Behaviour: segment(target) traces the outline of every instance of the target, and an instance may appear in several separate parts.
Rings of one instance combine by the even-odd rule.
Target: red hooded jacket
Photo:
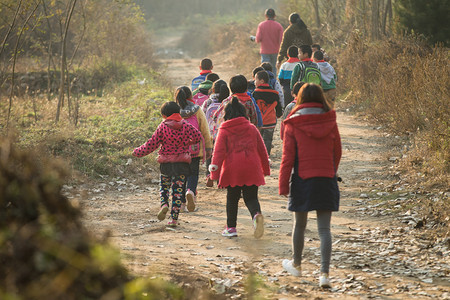
[[[222,187],[232,186],[230,187],[249,185],[250,186],[255,185],[259,186],[265,184],[264,176],[270,175],[270,170],[267,151],[261,136],[257,128],[244,117],[238,117],[224,122],[221,124],[214,148],[211,165],[217,165],[217,170],[211,172],[211,179],[219,181],[217,186]]]
[[[333,178],[336,174],[342,153],[340,136],[336,121],[336,112],[333,110],[323,113],[317,114],[298,114],[302,109],[315,108],[321,109],[322,105],[318,103],[304,103],[284,121],[285,129],[284,134],[282,159],[279,176],[279,195],[285,195],[289,194],[289,184],[296,157],[298,158],[298,162],[299,178],[306,179],[316,177],[326,177]]]

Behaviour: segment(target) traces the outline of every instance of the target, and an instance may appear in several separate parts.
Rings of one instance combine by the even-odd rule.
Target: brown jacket
[[[295,24],[290,24],[284,32],[277,60],[280,64],[286,57],[287,60],[287,51],[289,47],[293,45],[299,47],[302,45],[312,45],[312,37],[310,31],[306,28],[301,29]]]

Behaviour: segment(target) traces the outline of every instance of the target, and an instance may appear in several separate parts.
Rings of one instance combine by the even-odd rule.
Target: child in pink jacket
[[[182,199],[186,189],[186,179],[190,172],[191,154],[190,156],[189,145],[198,143],[202,139],[200,131],[183,119],[180,114],[180,106],[175,102],[167,102],[162,105],[161,110],[161,114],[164,119],[148,141],[133,151],[133,156],[140,157],[146,156],[154,151],[161,145],[157,160],[160,165],[160,188],[161,208],[157,216],[160,221],[164,220],[169,209],[169,194],[171,188],[173,194],[171,213],[171,219],[168,223],[168,226],[175,227],[178,223],[178,217],[180,210]]]
[[[227,202],[226,206],[227,216],[227,226],[222,233],[223,236],[230,237],[237,236],[236,226],[239,201],[242,193],[246,205],[253,220],[255,238],[260,238],[264,232],[263,217],[258,197],[258,187],[265,184],[264,176],[270,175],[270,169],[267,151],[261,136],[258,130],[247,118],[246,110],[237,97],[233,97],[229,104],[226,105],[225,110],[224,122],[220,126],[215,146],[211,164],[209,167],[211,174],[211,179],[218,180],[218,187],[227,188]]]

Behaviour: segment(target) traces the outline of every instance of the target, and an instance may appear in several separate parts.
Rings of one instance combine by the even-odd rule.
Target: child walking
[[[231,237],[237,236],[237,232],[236,228],[237,222],[238,205],[241,194],[253,220],[254,232],[254,238],[261,238],[264,232],[264,222],[258,197],[258,187],[265,184],[264,176],[270,175],[270,170],[268,156],[264,143],[258,130],[254,125],[249,122],[245,108],[237,97],[233,97],[229,104],[226,105],[225,110],[224,122],[220,126],[214,149],[212,162],[209,168],[211,173],[211,178],[218,181],[218,187],[227,188],[227,202],[226,206],[227,216],[227,227],[222,231],[222,236]]]
[[[212,148],[212,141],[204,112],[200,107],[192,102],[192,93],[189,87],[185,86],[181,86],[176,91],[175,98],[181,109],[180,113],[181,117],[191,124],[200,131],[203,138],[201,143],[190,147],[192,160],[190,166],[191,172],[187,179],[187,186],[185,198],[182,199],[182,212],[191,212],[195,211],[197,195],[197,188],[199,176],[199,171],[200,161],[202,158],[207,159],[211,156]]]
[[[289,202],[288,209],[293,212],[294,221],[292,238],[293,260],[284,259],[282,263],[284,269],[294,276],[301,276],[301,269],[302,255],[304,244],[304,234],[307,222],[308,212],[315,210],[317,214],[317,223],[320,240],[321,264],[321,273],[319,280],[319,287],[330,287],[330,283],[328,278],[332,246],[330,224],[332,211],[338,211],[339,205],[339,192],[336,175],[341,156],[341,142],[336,120],[336,113],[330,107],[324,97],[321,87],[317,85],[306,83],[299,91],[297,102],[290,117],[284,121],[285,127],[282,159],[279,176],[279,194],[289,196]]]
[[[161,208],[157,216],[160,221],[164,220],[169,209],[169,197],[170,189],[172,189],[172,196],[171,219],[167,224],[173,227],[177,226],[179,212],[184,195],[186,186],[186,179],[190,172],[190,168],[191,156],[189,150],[189,145],[197,143],[201,140],[201,133],[192,125],[183,120],[180,114],[180,108],[178,104],[174,102],[167,102],[162,105],[161,110],[161,114],[164,119],[148,141],[133,151],[133,156],[140,157],[146,156],[154,151],[161,145],[157,160],[160,164],[160,190]]]
[[[335,101],[336,93],[336,84],[337,78],[336,73],[333,67],[329,63],[324,60],[324,54],[320,51],[316,51],[313,55],[313,60],[319,67],[321,75],[321,85],[323,89],[325,98],[333,109]]]
[[[290,85],[292,74],[294,68],[300,61],[298,57],[298,48],[295,46],[290,46],[287,52],[288,60],[281,65],[280,70],[278,77],[280,83],[283,89],[284,96],[284,100],[283,107],[286,107],[289,103],[293,101],[292,93],[291,90]]]

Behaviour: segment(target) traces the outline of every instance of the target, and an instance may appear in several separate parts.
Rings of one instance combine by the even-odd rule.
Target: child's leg
[[[293,101],[293,98],[291,92],[290,86],[290,82],[287,84],[282,84],[282,86],[284,97],[284,103],[281,103],[284,109],[287,105]]]
[[[265,129],[261,129],[261,133],[268,155],[270,155],[272,146],[272,142],[275,128],[263,128]]]
[[[172,176],[172,201],[171,216],[172,220],[178,220],[178,216],[180,211],[181,204],[185,193],[185,187],[186,177],[187,176],[183,175]]]
[[[172,184],[170,175],[168,176],[161,174],[160,177],[160,192],[161,206],[165,205],[163,204],[169,205],[169,190]]]
[[[242,186],[244,202],[250,213],[252,218],[258,213],[261,213],[260,202],[259,204],[257,192],[258,194],[258,186],[254,185],[250,186]]]
[[[197,193],[197,187],[198,183],[199,171],[200,157],[194,157],[196,158],[192,158],[191,165],[190,163],[191,173],[187,179],[187,190],[191,190],[194,194],[195,196]]]
[[[233,187],[228,186],[230,187],[227,187],[227,202],[226,206],[227,216],[227,226],[228,228],[232,227],[236,227],[237,222],[238,204],[241,194],[241,188],[243,188],[239,186]]]
[[[293,253],[294,265],[297,266],[301,265],[303,248],[304,248],[304,233],[306,228],[308,212],[294,212],[294,221],[292,239],[292,249]]]
[[[331,211],[317,210],[317,219],[318,231],[320,239],[321,261],[321,272],[329,274],[329,269],[331,257],[332,245],[332,240],[330,228],[331,215],[332,213]]]

